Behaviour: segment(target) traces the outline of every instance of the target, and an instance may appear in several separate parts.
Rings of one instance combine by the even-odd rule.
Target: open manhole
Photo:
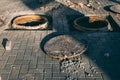
[[[81,17],[74,20],[74,27],[79,30],[84,31],[93,31],[106,30],[108,27],[108,22],[104,17],[90,16],[89,17],[85,16],[83,17]]]
[[[34,29],[32,30],[41,29],[46,29],[48,26],[48,20],[45,16],[39,15],[21,15],[23,16],[19,16],[13,19],[13,21],[11,23],[11,28],[14,29],[26,29],[31,30]]]
[[[74,39],[74,38],[69,35],[60,35],[58,36],[57,36],[47,41],[44,46],[44,52],[51,57],[61,60],[68,58],[71,58],[76,57],[80,55],[86,51],[87,47],[86,42],[81,40],[80,42],[80,40],[78,41]]]
[[[110,8],[110,10],[116,13],[120,13],[120,5],[112,5]]]

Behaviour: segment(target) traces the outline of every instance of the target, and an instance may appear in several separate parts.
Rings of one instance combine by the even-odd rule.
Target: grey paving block
[[[3,69],[4,68],[7,61],[0,61],[0,69]]]
[[[18,50],[16,49],[12,49],[11,53],[13,53],[10,55],[17,56]]]
[[[3,80],[8,80],[8,78],[9,74],[1,74],[1,75],[0,79]]]
[[[36,68],[37,66],[37,57],[33,58],[35,59],[31,59],[29,67],[32,68]]]
[[[58,67],[53,67],[52,70],[53,73],[60,72],[60,68]]]
[[[19,74],[19,70],[13,69],[12,70],[9,76],[9,79],[17,79]]]
[[[26,49],[26,44],[24,44],[19,46],[21,47],[18,49]]]
[[[11,70],[13,67],[13,65],[11,64],[5,64],[4,70],[5,69]]]
[[[7,63],[8,64],[13,64],[16,58],[16,56],[9,56]]]
[[[30,69],[29,68],[28,73],[32,74],[33,72],[33,74],[38,73],[43,73],[44,69],[40,69],[36,68],[37,69]]]
[[[35,76],[36,75],[32,74],[26,73],[28,74],[19,74],[19,78],[23,79],[24,80],[34,80]]]
[[[38,63],[37,68],[51,68],[52,70],[52,65],[50,64],[39,64]]]
[[[32,63],[30,63],[29,66],[30,70],[32,68],[36,68],[38,66],[36,64]]]
[[[78,78],[78,80],[86,80],[86,78]]]
[[[52,73],[44,73],[44,78],[46,77],[50,77],[48,78],[52,77]]]
[[[12,69],[0,69],[0,74],[10,74],[11,70]]]
[[[22,73],[27,73],[28,72],[28,68],[21,68],[19,73],[24,74]]]
[[[31,62],[30,61],[26,60],[15,60],[14,64],[17,65],[23,64],[27,65]]]
[[[54,64],[54,61],[50,60],[48,60],[43,63],[47,64]]]
[[[19,70],[21,68],[21,64],[17,65],[13,64],[12,67],[13,68]]]
[[[21,65],[21,69],[28,69],[29,67],[29,65]]]
[[[19,74],[18,78],[21,79],[25,79],[26,80],[25,75],[26,77],[26,73],[19,73]]]
[[[65,77],[60,77],[59,80],[65,80]]]
[[[61,73],[53,73],[53,77],[63,77],[59,74]]]
[[[44,73],[52,73],[52,68],[45,68],[44,71]]]
[[[20,48],[20,44],[18,43],[14,43],[13,49],[19,49]]]
[[[37,64],[37,65],[42,64],[44,64],[44,58],[42,61],[42,59],[38,61]]]
[[[33,46],[27,46],[26,50],[25,51],[25,55],[31,55],[33,51]]]
[[[24,58],[24,53],[20,52],[18,52],[16,58],[16,60],[23,60]]]
[[[43,80],[43,74],[39,73],[35,74],[35,80]]]
[[[2,51],[0,48],[0,56],[4,55],[5,50],[3,49]]]
[[[24,55],[24,60],[31,60],[31,55]]]

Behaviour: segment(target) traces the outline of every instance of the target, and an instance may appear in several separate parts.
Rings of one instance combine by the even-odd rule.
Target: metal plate
[[[56,58],[60,60],[62,60],[66,58],[70,58],[80,55],[85,52],[87,48],[85,42],[83,41],[78,41],[76,40],[72,37],[68,35],[61,35],[56,37],[55,37],[46,42],[46,44],[44,46],[45,53],[54,58]]]
[[[114,5],[110,7],[110,10],[117,13],[120,13],[120,5]]]

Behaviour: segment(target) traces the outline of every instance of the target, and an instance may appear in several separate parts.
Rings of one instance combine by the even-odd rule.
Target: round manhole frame
[[[108,29],[109,22],[108,21],[105,17],[93,16],[85,16],[77,18],[76,18],[73,23],[74,23],[73,27],[78,30],[83,31],[89,31],[87,32],[92,31],[99,31]],[[77,22],[78,20],[82,21],[80,20],[84,19],[87,18],[94,18],[99,19],[106,22],[107,25],[101,28],[90,28],[79,25]],[[93,21],[94,21],[94,20],[93,19]]]
[[[44,50],[43,50],[45,54],[46,54],[52,58],[54,58],[60,60],[68,59],[80,56],[82,54],[86,51],[88,46],[87,47],[87,42],[85,41],[83,42],[82,40],[83,45],[84,43],[84,48],[79,52],[75,54],[71,55],[67,56],[69,55],[59,56],[53,55],[49,53],[50,52],[45,50],[45,45],[46,47],[47,42],[48,42],[52,39],[49,39],[45,44],[43,48],[44,48]],[[63,35],[58,35],[52,38],[53,39],[57,37],[63,37],[61,36],[69,37],[75,40],[75,39],[71,37],[72,36],[65,34],[61,34]],[[62,54],[63,54],[63,53],[62,52]]]
[[[37,14],[27,14],[25,15],[21,15],[16,17],[12,19],[10,29],[14,29],[27,30],[40,30],[38,29],[42,30],[47,29],[48,25],[48,20],[46,16]],[[44,23],[37,25],[33,26],[29,26],[21,25],[19,24],[32,23],[30,22],[35,21],[39,20],[37,21],[41,20],[42,18],[44,21]],[[25,19],[25,20],[24,21],[24,19]],[[27,20],[27,21],[26,22],[26,20]]]

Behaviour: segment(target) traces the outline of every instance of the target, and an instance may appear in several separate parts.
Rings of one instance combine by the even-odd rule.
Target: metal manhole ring
[[[44,46],[44,52],[51,57],[61,60],[65,59],[66,58],[71,58],[76,57],[82,54],[87,50],[87,45],[83,42],[85,41],[78,41],[76,40],[72,37],[68,35],[61,35],[56,37],[55,37],[46,42],[46,44]]]
[[[23,15],[18,17],[17,17],[13,20],[11,28],[16,29],[29,29],[27,30],[36,29],[46,29],[48,26],[48,19],[45,17],[41,15]]]
[[[112,5],[110,8],[111,11],[118,13],[120,13],[120,5]]]
[[[103,30],[107,29],[108,23],[108,22],[104,17],[92,16],[83,16],[85,17],[81,17],[74,20],[74,27],[79,30],[86,31],[96,31]],[[101,26],[101,23],[103,23],[103,26]],[[100,22],[97,23],[98,20]],[[96,22],[96,25],[95,23]],[[92,23],[93,23],[93,24],[92,25]]]

